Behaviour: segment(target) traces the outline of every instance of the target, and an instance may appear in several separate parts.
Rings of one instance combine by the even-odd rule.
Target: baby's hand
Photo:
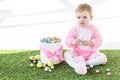
[[[80,43],[80,39],[76,39],[72,41],[71,40],[71,45],[74,46],[79,44]]]
[[[82,45],[87,46],[94,46],[94,45],[92,41],[93,40],[86,40],[82,42]]]

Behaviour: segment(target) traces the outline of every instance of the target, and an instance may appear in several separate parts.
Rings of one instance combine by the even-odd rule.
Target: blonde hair
[[[88,11],[89,14],[92,15],[92,8],[89,4],[83,3],[79,5],[78,5],[76,9],[75,8],[75,12],[79,12]]]

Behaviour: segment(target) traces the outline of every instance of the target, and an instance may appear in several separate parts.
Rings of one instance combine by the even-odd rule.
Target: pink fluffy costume
[[[79,74],[84,75],[87,73],[87,69],[86,65],[97,65],[104,64],[108,61],[107,60],[106,56],[102,53],[101,54],[98,50],[98,47],[100,47],[102,43],[102,38],[97,28],[94,26],[90,24],[90,25],[86,27],[82,27],[78,25],[72,28],[69,33],[67,37],[65,42],[68,47],[73,49],[70,51],[65,52],[64,56],[66,61],[68,65],[75,69],[75,72]],[[94,46],[86,46],[82,45],[82,41],[84,41],[85,40],[92,40],[94,44]],[[72,40],[77,39],[75,38],[79,38],[81,42],[80,43],[80,44],[75,46],[71,46],[70,44]]]

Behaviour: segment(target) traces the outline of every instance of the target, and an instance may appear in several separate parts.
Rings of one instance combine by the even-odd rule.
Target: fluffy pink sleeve
[[[66,38],[65,43],[69,48],[73,47],[75,47],[70,45],[72,40],[76,39],[77,37],[77,27],[73,27],[69,32]]]
[[[94,44],[95,45],[91,47],[95,49],[96,49],[101,46],[101,45],[103,41],[101,35],[99,31],[96,27],[93,27],[92,31],[93,30],[92,40]]]

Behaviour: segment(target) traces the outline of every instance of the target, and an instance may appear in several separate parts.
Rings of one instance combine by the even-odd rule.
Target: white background
[[[0,0],[0,50],[3,49],[36,49],[38,50],[39,48],[40,38],[52,36],[55,36],[61,38],[65,49],[66,48],[67,48],[64,43],[66,36],[70,28],[75,25],[76,22],[74,16],[74,9],[78,4],[82,2],[86,2],[90,4],[93,8],[93,13],[94,19],[90,22],[92,23],[98,27],[103,38],[103,45],[99,48],[102,49],[119,49],[120,47],[120,36],[119,38],[120,32],[120,11],[119,6],[120,8],[119,1],[120,0]]]

